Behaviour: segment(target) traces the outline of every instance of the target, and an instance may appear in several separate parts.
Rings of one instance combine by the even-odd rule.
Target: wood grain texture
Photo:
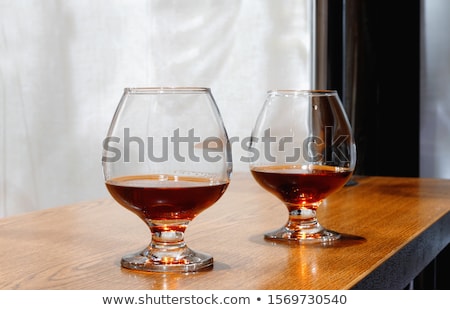
[[[450,240],[449,216],[450,204],[450,180],[379,177],[357,177],[358,185],[344,188],[330,197],[318,210],[319,221],[326,227],[344,233],[344,238],[329,246],[274,243],[263,240],[263,233],[281,226],[287,219],[287,210],[276,198],[259,187],[249,173],[234,174],[227,192],[216,204],[199,215],[190,225],[187,231],[187,243],[192,249],[213,254],[215,262],[214,269],[193,274],[165,274],[130,271],[120,267],[121,255],[139,251],[146,246],[150,238],[148,230],[141,220],[109,198],[40,211],[0,220],[0,289],[246,289],[330,289],[373,288],[399,288],[429,262]]]

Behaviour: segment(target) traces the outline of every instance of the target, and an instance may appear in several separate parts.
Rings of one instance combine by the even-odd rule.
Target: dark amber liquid
[[[344,186],[351,176],[352,172],[344,169],[336,170],[331,167],[314,166],[312,169],[306,170],[296,166],[265,166],[261,167],[252,168],[251,172],[256,181],[265,189],[273,194],[286,203],[295,205],[304,204],[309,204],[321,201],[332,193]]]
[[[115,200],[144,219],[161,220],[191,220],[202,211],[216,202],[223,194],[227,188],[228,182],[211,183],[208,178],[194,177],[182,177],[151,175],[145,175],[143,176],[130,176],[115,178],[106,182],[107,188]]]

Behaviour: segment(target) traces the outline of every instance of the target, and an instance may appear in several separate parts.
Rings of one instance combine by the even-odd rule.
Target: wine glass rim
[[[286,95],[284,96],[291,95],[304,95],[333,96],[337,94],[337,90],[319,89],[309,90],[303,89],[305,90],[287,89],[276,89],[274,90],[270,90],[269,89],[268,94],[279,95]]]
[[[127,87],[123,90],[128,93],[143,94],[161,94],[166,93],[170,94],[175,93],[208,93],[210,92],[210,88],[206,87],[192,87],[186,86],[188,87],[182,86],[184,87],[172,86],[161,86],[159,87]]]

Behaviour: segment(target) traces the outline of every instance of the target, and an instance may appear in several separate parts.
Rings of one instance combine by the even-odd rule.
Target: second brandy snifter
[[[317,219],[316,210],[324,199],[344,186],[351,177],[356,163],[356,149],[350,126],[339,97],[336,91],[316,90],[277,90],[268,92],[266,100],[258,117],[252,133],[250,148],[253,153],[250,163],[250,169],[254,178],[263,188],[277,197],[284,203],[289,213],[287,223],[279,229],[265,234],[265,239],[274,240],[292,241],[304,243],[319,242],[326,243],[340,238],[340,234],[322,227]]]
[[[162,87],[158,88],[127,88],[124,92],[110,126],[104,145],[102,162],[106,186],[113,198],[123,206],[134,213],[144,221],[151,231],[151,242],[145,249],[137,253],[124,256],[121,261],[121,265],[126,268],[144,271],[159,271],[192,272],[211,267],[213,263],[213,257],[208,254],[196,252],[188,247],[184,238],[187,225],[199,214],[214,204],[223,194],[228,186],[232,167],[230,143],[220,114],[210,90],[206,88],[191,88]]]

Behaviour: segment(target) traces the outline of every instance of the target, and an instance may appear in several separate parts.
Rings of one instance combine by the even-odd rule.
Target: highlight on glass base
[[[356,149],[350,126],[337,92],[326,90],[277,90],[269,92],[252,132],[252,138],[249,148],[253,153],[250,163],[250,170],[257,183],[264,189],[278,198],[285,206],[290,214],[286,225],[275,231],[266,233],[264,238],[270,240],[293,241],[303,243],[328,243],[339,239],[341,234],[322,228],[315,213],[322,201],[343,187],[352,176],[356,161]]]
[[[264,234],[264,238],[268,240],[279,241],[291,241],[305,243],[329,243],[341,238],[341,234],[337,232],[325,229],[324,227],[320,225],[316,218],[315,211],[307,209],[302,210],[297,210],[290,212],[288,224],[274,231],[268,232]]]
[[[129,269],[145,271],[166,272],[194,272],[209,269],[213,267],[213,257],[208,254],[196,252],[186,247],[181,250],[178,249],[174,251],[165,249],[162,251],[156,251],[150,247],[139,253],[127,255],[122,257],[121,264],[122,267]]]

